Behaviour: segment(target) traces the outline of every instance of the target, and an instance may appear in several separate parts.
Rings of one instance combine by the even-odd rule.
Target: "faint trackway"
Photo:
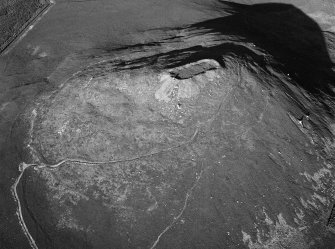
[[[203,174],[204,170],[200,170],[202,171],[196,176],[196,179],[192,187],[187,191],[183,206],[181,210],[178,215],[174,217],[170,224],[157,236],[157,238],[153,244],[150,248],[150,249],[154,249],[156,247],[160,240],[162,236],[172,228],[181,217],[186,209],[190,198],[192,194],[194,189],[198,184]]]
[[[20,173],[18,177],[14,183],[11,190],[14,198],[17,204],[17,213],[20,225],[23,231],[29,242],[30,246],[34,249],[38,249],[36,242],[30,233],[28,228],[24,220],[22,212],[22,205],[19,197],[17,192],[17,188],[24,173],[28,168],[32,167],[36,169],[49,168],[53,169],[59,167],[64,164],[69,163],[73,163],[91,165],[111,164],[118,163],[128,162],[151,156],[170,151],[179,147],[187,145],[193,141],[197,135],[199,129],[197,128],[191,138],[185,142],[176,145],[159,151],[153,152],[147,154],[136,156],[131,158],[121,159],[106,161],[87,161],[79,159],[71,159],[69,158],[62,160],[55,164],[43,164],[45,163],[37,164],[27,164],[23,162],[19,165],[19,169]],[[187,205],[188,199],[191,193],[189,191],[186,196],[184,207],[181,212],[176,218],[179,219]],[[33,149],[31,145],[32,140],[31,137],[27,147],[33,152]],[[157,244],[160,238],[163,234],[161,234],[154,244]],[[172,226],[176,222],[173,222],[167,230]],[[191,191],[192,191],[195,186],[191,187]],[[33,127],[29,130],[32,131]],[[197,181],[201,178],[197,178]]]
[[[5,55],[13,48],[14,48],[16,44],[20,42],[27,34],[30,30],[32,30],[37,23],[47,14],[52,7],[52,6],[56,4],[55,0],[48,0],[49,3],[47,7],[46,7],[32,19],[32,20],[25,24],[25,26],[13,40],[8,43],[2,51],[0,51],[0,56],[1,54]]]

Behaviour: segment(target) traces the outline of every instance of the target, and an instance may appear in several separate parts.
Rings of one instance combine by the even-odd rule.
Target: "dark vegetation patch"
[[[332,229],[332,231],[334,231],[335,233],[335,204],[334,204],[329,217],[327,224],[328,227]]]
[[[39,11],[43,9],[47,4],[47,0],[5,0],[0,2],[0,24],[1,22],[0,31],[0,53],[14,40],[16,36],[22,32],[26,26],[28,21],[35,17]]]

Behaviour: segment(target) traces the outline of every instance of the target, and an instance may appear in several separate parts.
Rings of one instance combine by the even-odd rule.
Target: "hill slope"
[[[24,219],[39,248],[255,248],[332,248],[334,244],[334,220],[333,203],[335,190],[334,173],[334,75],[332,57],[326,42],[335,39],[332,33],[324,34],[315,22],[294,6],[285,4],[239,5],[223,3],[222,10],[231,15],[180,28],[164,30],[164,37],[154,42],[115,49],[108,49],[70,56],[72,60],[88,61],[89,65],[49,92],[44,92],[26,109],[17,123],[12,137],[24,162],[33,164],[24,172],[22,189],[19,194],[24,202]]]

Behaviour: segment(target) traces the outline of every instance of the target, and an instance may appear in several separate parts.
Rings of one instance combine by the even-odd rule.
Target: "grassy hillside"
[[[45,5],[47,1],[41,0],[5,0],[0,2],[0,53],[8,44],[22,29],[26,23],[26,22],[30,20],[38,10],[42,9]]]

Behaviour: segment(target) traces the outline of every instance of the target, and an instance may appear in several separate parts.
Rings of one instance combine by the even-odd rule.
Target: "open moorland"
[[[0,249],[78,249],[145,248],[152,249],[186,248],[209,249],[334,249],[335,239],[335,8],[331,0],[297,0],[291,1],[241,0],[233,1],[211,0],[59,0],[46,11],[44,2],[31,0],[21,1],[4,1],[0,8],[2,46],[11,45],[0,58]]]

